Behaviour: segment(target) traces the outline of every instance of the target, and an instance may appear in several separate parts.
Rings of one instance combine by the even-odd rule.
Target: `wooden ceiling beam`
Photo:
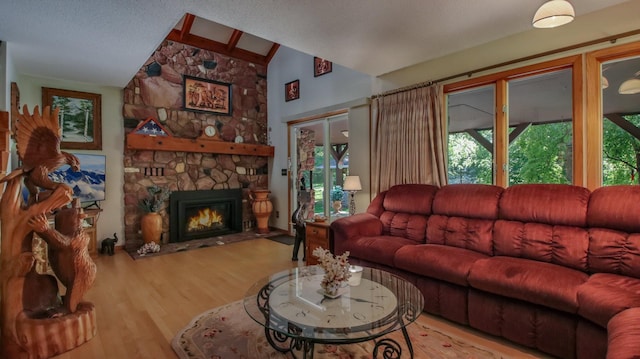
[[[473,129],[467,129],[465,132],[467,133],[474,139],[483,147],[490,153],[493,154],[493,146],[492,142],[487,139],[478,132],[477,130]]]
[[[188,35],[189,34],[195,19],[194,15],[189,13],[185,13],[185,18],[183,22],[182,27],[180,31],[180,38],[182,39]]]
[[[510,144],[518,138],[518,136],[522,134],[531,124],[532,123],[521,123],[516,126],[509,135],[509,144]]]
[[[269,51],[266,56],[266,63],[268,64],[275,55],[280,46],[278,43],[274,43]]]
[[[235,29],[234,30],[231,36],[227,45],[227,50],[229,51],[233,51],[236,47],[243,33],[242,31]]]
[[[621,115],[616,113],[610,113],[603,116],[608,119],[615,124],[625,131],[638,140],[640,140],[640,129],[631,122],[626,119]]]

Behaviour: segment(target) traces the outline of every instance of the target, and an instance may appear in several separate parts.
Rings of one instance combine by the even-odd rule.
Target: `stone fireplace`
[[[243,228],[242,221],[242,191],[238,189],[231,189],[227,190],[189,191],[172,192],[169,202],[170,234],[169,242],[180,242],[203,238],[209,238],[222,235],[241,232]]]
[[[220,190],[240,193],[240,205],[236,200],[223,206],[234,206],[234,212],[240,210],[239,220],[236,215],[231,224],[225,223],[213,226],[224,226],[238,232],[237,221],[240,220],[240,232],[255,229],[255,219],[250,205],[249,194],[254,189],[268,188],[268,157],[273,156],[273,148],[269,146],[267,131],[267,83],[265,66],[219,54],[207,49],[201,49],[172,41],[164,41],[139,70],[123,91],[123,113],[126,138],[123,162],[124,167],[125,249],[130,252],[134,252],[143,245],[140,227],[141,212],[138,207],[138,202],[147,195],[147,187],[155,185],[179,193],[184,191],[211,192]],[[224,115],[203,111],[191,111],[184,108],[183,75],[231,84],[231,114]],[[136,143],[129,138],[138,125],[149,118],[156,120],[169,132],[169,137],[138,136]],[[173,242],[170,203],[166,203],[166,209],[159,212],[163,217],[163,243]],[[216,237],[213,233],[195,233],[177,234],[179,240]],[[216,128],[215,136],[205,136],[202,129],[208,126]],[[214,61],[218,65],[214,68],[203,68],[204,61]],[[267,155],[263,150],[266,146],[272,150]],[[222,209],[214,206],[213,211]]]

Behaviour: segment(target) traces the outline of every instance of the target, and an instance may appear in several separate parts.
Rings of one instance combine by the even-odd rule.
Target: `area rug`
[[[282,354],[271,348],[265,337],[263,327],[251,319],[245,311],[241,300],[211,310],[197,316],[173,338],[171,345],[180,359],[200,358],[205,359],[250,359],[265,358],[280,359],[291,358],[291,354]],[[501,358],[498,355],[418,323],[413,323],[407,327],[414,349],[415,359],[438,358]],[[316,345],[313,357],[317,359],[372,359],[373,341],[349,345]],[[403,346],[403,357],[408,357],[408,351],[400,331],[389,334],[389,337],[394,339]],[[302,357],[301,353],[295,353],[298,358]],[[380,352],[377,357],[382,357]]]
[[[287,235],[279,235],[275,236],[267,237],[268,239],[284,244],[289,245],[293,245],[295,241],[295,237]]]

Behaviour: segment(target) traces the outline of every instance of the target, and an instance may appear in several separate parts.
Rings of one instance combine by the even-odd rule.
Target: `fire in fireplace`
[[[242,189],[232,189],[230,190],[214,190],[180,191],[173,192],[170,197],[170,242],[180,242],[203,238],[208,238],[242,231]]]

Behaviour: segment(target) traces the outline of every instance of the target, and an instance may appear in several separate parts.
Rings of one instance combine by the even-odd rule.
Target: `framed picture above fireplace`
[[[183,78],[183,101],[185,110],[210,113],[222,115],[231,115],[232,109],[232,101],[231,97],[232,93],[231,84],[226,83],[213,80],[198,78],[184,75]]]

